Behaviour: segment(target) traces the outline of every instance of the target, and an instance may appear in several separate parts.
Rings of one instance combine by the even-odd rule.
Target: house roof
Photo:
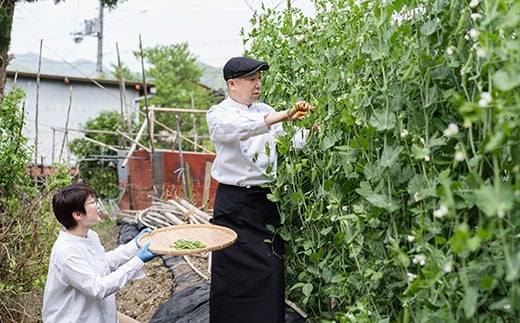
[[[119,80],[111,79],[104,79],[83,77],[59,75],[43,74],[39,74],[40,79],[55,80],[59,81],[61,80],[65,83],[73,82],[86,83],[98,83],[104,85],[118,86],[120,82]],[[12,78],[16,77],[31,78],[38,78],[38,73],[18,71],[14,71],[7,69],[7,76]],[[131,87],[135,88],[143,85],[143,83],[137,81],[125,80],[125,84],[127,87]],[[147,87],[150,88],[156,86],[152,83],[147,83]]]

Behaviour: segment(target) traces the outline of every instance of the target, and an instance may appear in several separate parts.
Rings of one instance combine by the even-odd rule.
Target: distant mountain
[[[57,61],[50,59],[42,58],[41,63],[41,68],[40,72],[43,74],[68,76],[72,77],[97,78],[96,67],[96,63],[86,60],[78,60],[70,63]],[[7,69],[11,71],[15,71],[35,73],[38,71],[39,61],[39,55],[32,53],[25,54],[15,54],[14,59],[10,61]],[[203,70],[203,74],[201,78],[200,83],[215,90],[224,89],[225,83],[222,77],[221,69],[205,64],[201,62],[197,62],[198,66]],[[105,72],[104,79],[116,79],[116,77],[110,73]],[[103,71],[111,71],[112,67],[103,66]]]
[[[217,90],[222,89],[222,90],[226,88],[225,82],[223,78],[222,72],[222,68],[218,68],[205,64],[201,62],[198,62],[198,66],[203,70],[203,74],[201,78],[200,83],[213,89]]]

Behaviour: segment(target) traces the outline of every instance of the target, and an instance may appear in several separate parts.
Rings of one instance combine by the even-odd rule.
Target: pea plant
[[[263,100],[283,110],[298,100],[308,100],[318,108],[310,117],[298,122],[297,126],[310,128],[318,123],[304,150],[294,150],[290,138],[292,128],[287,126],[288,136],[280,139],[278,177],[270,198],[280,204],[283,226],[279,232],[286,242],[287,296],[308,313],[312,322],[510,322],[520,316],[520,39],[520,0],[475,0],[345,1],[315,0],[316,16],[308,17],[295,8],[281,12],[265,9],[255,15],[251,22],[253,27],[243,41],[249,45],[248,55],[268,61],[272,68],[263,75]]]

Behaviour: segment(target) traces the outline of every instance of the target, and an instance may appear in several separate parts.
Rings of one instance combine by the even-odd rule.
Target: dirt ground
[[[141,322],[149,322],[156,310],[165,302],[170,298],[174,282],[172,273],[163,263],[162,258],[158,257],[145,264],[144,269],[146,275],[143,279],[131,281],[124,287],[116,293],[116,298],[119,312],[123,313]],[[109,229],[112,231],[102,243],[107,251],[117,248],[120,226],[115,226]]]

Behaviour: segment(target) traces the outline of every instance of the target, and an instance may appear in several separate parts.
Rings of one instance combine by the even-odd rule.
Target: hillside
[[[72,62],[61,62],[46,58],[42,58],[41,65],[41,73],[44,74],[69,76],[73,77],[96,78],[96,63],[88,60],[79,60]],[[8,66],[8,70],[12,71],[29,72],[36,73],[38,70],[38,63],[39,59],[37,54],[31,53],[25,54],[15,54],[15,56]],[[198,66],[203,70],[203,74],[200,80],[201,84],[216,90],[225,88],[225,84],[222,78],[221,68],[217,68],[198,61]],[[110,79],[116,79],[111,73],[112,67],[103,66],[103,71],[105,71],[105,78]],[[135,72],[139,74],[140,72]]]

